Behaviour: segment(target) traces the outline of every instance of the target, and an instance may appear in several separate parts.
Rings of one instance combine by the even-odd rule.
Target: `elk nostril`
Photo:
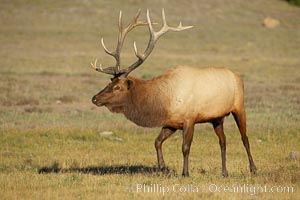
[[[92,103],[94,103],[94,105],[97,101],[96,97],[95,95],[92,99]]]

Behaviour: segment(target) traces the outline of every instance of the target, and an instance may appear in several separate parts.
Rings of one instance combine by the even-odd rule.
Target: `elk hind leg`
[[[250,146],[247,135],[246,134],[246,118],[244,108],[243,110],[234,112],[232,112],[233,115],[236,123],[239,129],[241,136],[242,141],[246,150],[248,156],[250,167],[250,171],[252,174],[256,174],[256,169],[250,150]]]
[[[220,149],[221,149],[222,167],[222,175],[223,177],[227,177],[228,176],[228,172],[226,166],[226,137],[224,133],[223,126],[224,118],[220,118],[220,119],[215,120],[212,122],[214,129],[214,130],[217,135],[219,139]]]

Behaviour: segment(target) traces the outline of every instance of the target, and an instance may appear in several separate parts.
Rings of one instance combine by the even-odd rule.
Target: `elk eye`
[[[113,89],[116,90],[120,90],[122,88],[118,85],[116,85],[116,87],[115,85]]]

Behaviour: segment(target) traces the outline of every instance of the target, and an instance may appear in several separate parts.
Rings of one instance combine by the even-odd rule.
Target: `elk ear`
[[[127,78],[126,83],[127,81],[127,85],[128,91],[133,85],[133,81],[132,80],[128,80]]]

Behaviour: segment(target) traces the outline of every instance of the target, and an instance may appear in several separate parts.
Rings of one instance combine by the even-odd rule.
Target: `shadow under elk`
[[[158,77],[148,80],[143,80],[132,77],[128,75],[145,61],[151,53],[157,41],[161,36],[170,31],[181,31],[192,28],[192,26],[184,26],[180,23],[178,27],[169,27],[166,22],[164,10],[162,10],[162,17],[163,27],[158,31],[154,30],[150,19],[149,10],[147,10],[147,21],[138,21],[141,11],[139,10],[131,22],[124,28],[122,21],[122,12],[120,12],[119,19],[119,31],[117,47],[115,51],[107,50],[102,37],[101,42],[105,52],[115,58],[116,62],[116,66],[103,69],[101,65],[97,66],[97,60],[90,65],[97,71],[107,74],[114,75],[110,83],[102,90],[92,98],[92,102],[98,106],[106,106],[111,112],[122,113],[131,121],[140,126],[147,127],[163,127],[155,142],[159,169],[166,173],[168,170],[164,162],[162,151],[162,143],[168,138],[177,130],[183,130],[183,140],[182,144],[183,162],[183,176],[189,176],[188,163],[190,149],[193,138],[194,128],[195,124],[209,122],[213,125],[214,130],[218,137],[221,150],[222,166],[222,174],[224,177],[228,176],[226,165],[226,138],[224,134],[223,127],[224,117],[232,113],[239,130],[245,148],[248,156],[250,167],[250,171],[255,175],[256,169],[250,151],[250,147],[246,133],[246,122],[244,104],[244,90],[243,82],[237,74],[226,68],[208,67],[210,68],[195,68],[184,66],[175,67]],[[134,41],[134,49],[137,60],[126,69],[120,69],[121,64],[120,55],[124,40],[127,34],[135,27],[144,25],[148,26],[150,37],[146,50],[141,55],[138,51]]]

